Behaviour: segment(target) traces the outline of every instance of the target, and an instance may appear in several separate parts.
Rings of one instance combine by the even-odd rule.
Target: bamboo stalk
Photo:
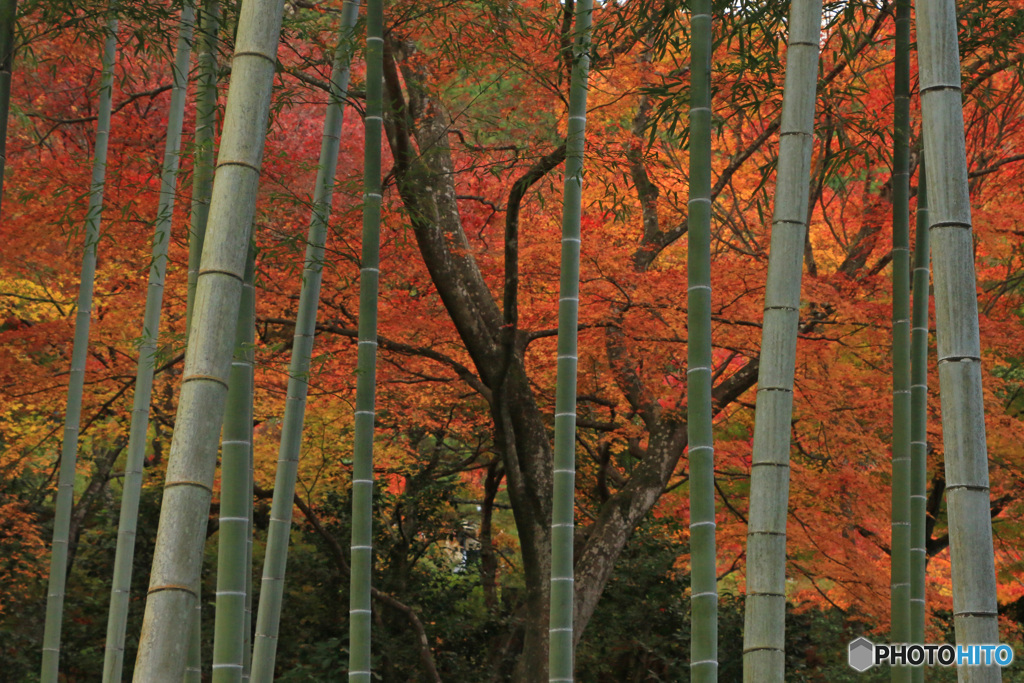
[[[210,202],[213,186],[215,158],[214,149],[218,97],[217,82],[217,47],[220,24],[220,0],[205,0],[203,8],[199,12],[198,65],[191,214],[191,229],[189,239],[188,285],[186,311],[186,337],[190,333],[196,287],[208,219]],[[194,589],[197,598],[191,619],[191,630],[184,683],[202,683],[202,618],[201,579],[197,579]]]
[[[783,683],[785,676],[786,535],[789,483],[789,460],[796,347],[799,318],[802,265],[807,228],[810,175],[822,8],[820,0],[794,0],[791,6],[779,156],[760,358],[752,466],[747,549],[747,577],[744,640],[744,683]]]
[[[255,334],[254,303],[255,249],[250,246],[244,278],[236,332],[236,346],[230,374],[221,448],[221,496],[212,679],[213,683],[235,683],[243,680],[245,643],[245,610],[247,595],[247,554],[252,498],[249,494],[251,473],[250,460],[253,442],[253,378]]]
[[[558,325],[552,517],[551,536],[551,574],[549,640],[549,682],[574,681],[574,574],[573,570],[576,407],[582,192],[593,0],[579,0],[575,7],[575,27],[568,113],[562,226]]]
[[[217,105],[218,101],[217,80],[217,48],[220,25],[220,9],[219,0],[205,0],[203,8],[199,12],[199,30],[197,42],[197,63],[194,153],[191,216],[191,229],[189,237],[188,289],[186,313],[186,335],[190,330],[196,287],[209,212],[209,208],[213,185],[215,156],[214,152]]]
[[[65,595],[69,538],[86,361],[96,266],[97,245],[100,235],[112,105],[113,75],[116,53],[117,18],[111,10],[107,22],[100,83],[98,115],[88,209],[85,219],[85,237],[64,431],[60,462],[43,643],[41,683],[57,683],[59,667],[63,606]]]
[[[303,280],[289,371],[288,394],[283,421],[282,433],[257,615],[257,625],[252,658],[252,680],[269,682],[273,676],[283,599],[288,547],[309,379],[310,362],[314,341],[328,224],[330,215],[344,112],[344,100],[347,95],[355,25],[358,19],[358,0],[347,0],[344,5],[337,49],[332,67],[331,92],[326,114],[303,273]]]
[[[103,680],[107,683],[121,682],[134,555],[153,382],[167,262],[176,192],[194,21],[194,6],[186,1],[181,10],[179,34],[172,71],[173,84],[167,130],[147,296],[137,367],[137,373],[127,452],[106,639]]]
[[[928,359],[929,333],[929,270],[928,208],[925,163],[921,160],[918,187],[915,262],[913,281],[913,307],[911,361],[911,451],[910,481],[911,489],[910,622],[910,643],[924,643],[926,605],[925,600],[926,556],[926,530]],[[912,671],[912,683],[924,683],[924,667],[915,667]]]
[[[14,51],[14,33],[17,11],[17,0],[0,0],[0,209],[2,209],[3,189],[6,160],[6,143]]]
[[[711,100],[712,0],[693,0],[691,22],[690,167],[688,217],[688,306],[687,431],[690,478],[691,620],[690,680],[694,683],[715,683],[718,670],[718,631],[715,494],[712,397],[711,272],[710,236],[712,200],[711,195]]]
[[[946,492],[952,571],[955,633],[958,644],[997,644],[999,635],[982,384],[980,338],[961,89],[956,9],[954,0],[916,0],[919,68],[925,158],[928,166],[929,227],[935,296],[938,360],[945,460]],[[995,666],[960,668],[959,679],[968,683],[992,683],[1001,680],[1001,667]]]
[[[149,590],[134,678],[138,683],[177,683],[184,674],[189,629],[182,629],[195,608],[216,459],[218,436],[222,423],[237,317],[258,185],[283,9],[283,0],[243,0],[222,138],[195,298],[195,308],[169,459]]]
[[[891,519],[891,643],[907,643],[910,638],[910,431],[910,258],[909,254],[910,78],[909,58],[910,44],[910,0],[896,0],[894,129],[893,138],[893,264],[892,321],[893,385]],[[911,666],[892,666],[890,679],[895,683],[907,683],[911,676]]]
[[[357,388],[356,397],[352,485],[352,511],[350,593],[349,683],[371,683],[371,597],[373,462],[379,270],[379,238],[382,197],[381,162],[381,134],[383,110],[383,0],[369,0],[367,5],[365,150],[364,155],[364,197],[358,328]]]

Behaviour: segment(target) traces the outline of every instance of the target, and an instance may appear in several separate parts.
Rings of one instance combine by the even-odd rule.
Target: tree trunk
[[[999,636],[980,354],[980,341],[963,116],[956,12],[953,0],[917,0],[920,87],[925,155],[928,167],[930,232],[936,307],[939,374],[945,456],[946,489],[952,569],[955,631],[957,643],[996,644]],[[1001,681],[1001,669],[994,666],[959,669],[959,680],[974,683]]]
[[[186,1],[181,10],[179,35],[172,71],[172,90],[154,238],[145,311],[137,364],[137,373],[122,491],[122,497],[107,629],[103,679],[105,683],[119,683],[122,679],[125,636],[130,600],[131,580],[149,422],[149,416],[168,253],[176,194],[182,129],[184,116],[194,20],[194,6]]]
[[[744,683],[783,683],[785,676],[786,539],[794,368],[799,317],[802,264],[805,241],[822,11],[820,0],[794,0],[791,7],[776,192],[765,301],[751,476],[747,552],[744,645]]]
[[[495,500],[500,484],[504,477],[504,473],[497,459],[488,466],[486,478],[484,484],[484,495],[481,508],[481,521],[479,539],[481,545],[480,580],[484,595],[484,602],[489,610],[496,611],[498,607],[497,572],[498,566],[498,556],[493,543],[493,513]]]
[[[687,398],[687,434],[690,477],[691,621],[690,678],[693,683],[714,683],[717,679],[718,664],[717,645],[718,638],[716,530],[712,397],[712,366],[710,253],[712,148],[711,139],[712,101],[711,96],[712,0],[694,0],[691,17],[691,71],[689,195],[688,212],[688,302],[687,325],[688,349],[686,394]]]
[[[243,0],[221,146],[195,300],[195,311],[168,465],[148,597],[134,679],[139,683],[178,683],[184,672],[188,633],[180,624],[187,623],[197,600],[195,589],[200,576],[205,535],[216,461],[218,435],[221,428],[240,297],[258,185],[284,0]]]
[[[369,0],[367,7],[365,148],[364,153],[364,199],[358,323],[358,353],[352,481],[352,510],[350,590],[349,682],[371,683],[371,587],[373,556],[372,540],[373,496],[373,449],[374,445],[379,255],[382,190],[381,162],[383,102],[383,0]]]
[[[442,103],[428,93],[429,74],[421,61],[411,66],[401,53],[410,45],[393,37],[385,46],[385,85],[391,106],[385,110],[385,125],[394,158],[397,187],[408,213],[422,258],[477,372],[466,379],[489,402],[496,448],[501,456],[522,553],[526,593],[514,627],[523,639],[513,679],[518,682],[541,683],[547,680],[547,645],[551,507],[548,492],[552,490],[552,444],[524,365],[525,334],[515,329],[515,292],[518,281],[516,237],[519,204],[532,185],[563,161],[565,147],[559,147],[537,161],[510,189],[506,219],[505,310],[503,315],[481,275],[461,222],[455,198],[454,172],[448,140],[449,118]],[[671,411],[659,417],[634,376],[620,381],[632,405],[651,431],[650,444],[630,480],[603,504],[596,522],[587,529],[581,551],[575,560],[574,639],[578,643],[619,554],[638,523],[658,500],[686,445],[686,425]],[[716,413],[749,388],[756,377],[756,360],[715,387],[713,394]],[[655,231],[646,236],[638,254],[656,240],[663,249],[668,234]],[[612,351],[614,365],[627,367],[626,351]],[[416,149],[431,149],[431,154],[420,155]]]
[[[358,2],[347,1],[344,6],[337,50],[332,68],[332,88],[326,114],[303,272],[302,286],[289,371],[288,389],[262,580],[253,657],[252,680],[270,682],[273,676],[279,625],[283,599],[285,575],[298,463],[300,452],[317,312],[319,300],[328,224],[331,209],[339,146],[350,73],[352,33],[358,18]]]
[[[100,233],[112,104],[113,74],[116,51],[117,20],[112,12],[108,18],[102,61],[97,128],[88,208],[85,220],[85,239],[68,394],[57,494],[43,646],[41,677],[42,683],[55,683],[58,679],[63,604],[65,595],[70,519],[72,510],[78,443],[96,264],[96,251]]]

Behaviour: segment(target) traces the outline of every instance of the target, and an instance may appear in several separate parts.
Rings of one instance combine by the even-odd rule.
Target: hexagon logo
[[[853,641],[849,645],[849,650],[848,659],[850,667],[859,672],[863,672],[874,666],[874,644],[865,638],[861,637]]]

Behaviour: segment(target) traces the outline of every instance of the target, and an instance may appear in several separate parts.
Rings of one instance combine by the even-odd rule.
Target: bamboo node
[[[200,380],[208,380],[224,386],[226,390],[228,386],[224,380],[214,376],[201,374],[193,374],[183,378],[182,383]]]
[[[208,492],[212,495],[212,487],[200,482],[189,480],[179,480],[181,481],[167,482],[164,487],[165,489],[179,486],[194,486],[202,489]]]
[[[171,584],[160,586],[150,587],[147,593],[149,595],[159,592],[172,590],[173,591],[179,591],[187,593],[194,597],[198,597],[193,589],[187,586]]]

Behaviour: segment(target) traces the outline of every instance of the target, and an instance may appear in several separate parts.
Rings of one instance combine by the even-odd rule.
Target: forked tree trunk
[[[957,643],[998,644],[999,635],[981,370],[979,327],[961,89],[956,9],[953,0],[917,0],[919,67],[925,155],[928,167],[930,236],[934,276],[939,373],[945,459],[946,490],[953,582],[953,603]],[[1002,680],[999,666],[959,669],[959,680],[971,683],[989,683]]]
[[[379,269],[379,237],[382,199],[381,158],[383,99],[383,0],[369,0],[367,5],[365,146],[364,151],[364,198],[358,330],[357,391],[356,396],[352,485],[352,518],[349,629],[349,662],[348,681],[355,683],[371,683],[371,609],[372,537],[373,450],[375,415],[375,382]]]
[[[345,2],[339,34],[339,41],[332,69],[331,92],[326,114],[299,303],[289,374],[288,388],[262,579],[253,656],[252,680],[268,683],[273,677],[284,591],[284,582],[299,457],[300,453],[310,369],[321,283],[328,224],[331,208],[344,111],[344,100],[347,95],[353,42],[353,30],[358,18],[359,4],[357,0]]]
[[[910,638],[910,372],[910,319],[909,190],[910,76],[909,61],[910,39],[910,0],[896,0],[893,159],[892,333],[893,377],[891,518],[891,620],[890,643],[907,643]],[[910,679],[912,667],[892,666],[890,679],[895,683],[907,683]]]
[[[255,250],[250,246],[237,322],[235,351],[231,369],[221,445],[221,491],[216,602],[212,679],[213,683],[239,683],[243,680],[245,653],[245,613],[247,593],[247,555],[252,502],[249,479],[251,475],[250,463],[253,441],[253,385],[255,302],[254,282]]]
[[[717,646],[718,634],[716,534],[712,394],[711,284],[710,230],[712,209],[711,188],[711,104],[712,0],[695,0],[692,6],[691,39],[690,164],[688,218],[688,302],[687,325],[688,346],[687,389],[687,434],[689,463],[691,576],[691,623],[690,678],[693,683],[713,683],[717,681],[718,663]]]
[[[194,6],[186,1],[181,11],[179,35],[172,72],[173,84],[167,130],[147,295],[138,361],[125,471],[107,629],[103,679],[104,683],[119,683],[122,679],[125,636],[130,600],[131,581],[151,400],[169,243],[177,188],[177,180],[194,22]]]
[[[593,0],[578,0],[575,6],[575,36],[573,48],[567,128],[558,315],[556,391],[554,423],[554,459],[552,500],[549,641],[549,682],[570,682],[574,680],[574,515],[578,330],[582,193],[592,14]]]
[[[197,600],[195,589],[200,576],[205,535],[217,454],[218,437],[222,423],[243,278],[254,211],[283,10],[283,0],[243,0],[223,132],[195,301],[195,310],[169,459],[147,602],[134,678],[137,683],[178,683],[184,673],[189,631],[181,626],[189,621]]]
[[[783,683],[785,676],[786,540],[793,389],[803,256],[807,227],[807,213],[821,23],[821,0],[793,0],[791,7],[776,192],[768,270],[756,406],[748,530],[744,646],[744,683]]]
[[[100,233],[112,104],[113,74],[116,50],[117,21],[112,12],[107,23],[100,84],[97,128],[88,207],[85,222],[85,240],[76,318],[63,441],[60,462],[43,644],[41,683],[55,683],[58,679],[62,618],[67,569],[68,548],[84,382],[96,264],[96,254]]]
[[[929,243],[927,195],[925,164],[923,159],[920,164],[917,201],[915,264],[913,280],[913,307],[911,361],[911,400],[910,429],[911,447],[910,486],[911,498],[910,611],[910,643],[923,643],[925,635],[925,613],[926,544],[927,432],[929,317]],[[914,667],[912,671],[912,683],[924,683],[924,667]]]

